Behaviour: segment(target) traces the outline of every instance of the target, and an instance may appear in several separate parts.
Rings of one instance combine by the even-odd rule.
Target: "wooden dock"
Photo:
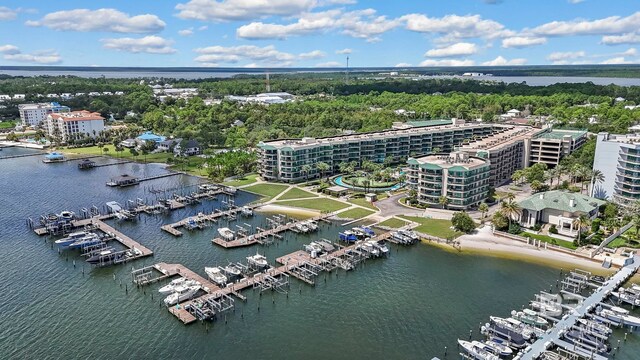
[[[35,156],[39,156],[46,155],[46,153],[42,152],[40,153],[21,154],[16,155],[12,155],[4,156],[0,157],[0,160],[18,158]]]
[[[220,238],[211,239],[213,243],[225,248],[232,248],[248,246],[258,243],[262,243],[264,239],[270,236],[277,236],[281,233],[286,231],[295,229],[296,225],[299,223],[309,221],[322,221],[327,219],[332,214],[323,214],[312,218],[304,220],[289,222],[289,223],[280,225],[274,228],[262,231],[258,233],[244,236],[231,240],[227,240]]]
[[[200,222],[208,221],[209,222],[216,222],[219,218],[231,215],[237,215],[242,209],[238,207],[234,207],[234,208],[224,211],[213,212],[208,214],[201,213],[194,216],[189,217],[179,221],[171,224],[166,224],[161,227],[161,229],[177,237],[182,236],[182,232],[177,229],[183,226],[193,220]],[[247,207],[253,209],[262,205],[260,204],[255,204],[251,205],[247,205]],[[227,193],[222,190],[216,193]]]

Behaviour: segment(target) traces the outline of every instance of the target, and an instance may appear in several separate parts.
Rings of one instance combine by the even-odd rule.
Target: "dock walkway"
[[[9,159],[27,157],[36,156],[40,155],[38,156],[46,155],[46,153],[42,152],[38,152],[40,153],[21,154],[16,155],[12,155],[4,156],[0,157],[0,160]]]
[[[230,215],[234,215],[241,211],[241,208],[235,206],[234,208],[224,211],[213,212],[208,214],[200,214],[192,216],[171,224],[166,224],[161,227],[161,229],[177,237],[182,236],[182,232],[177,229],[182,227],[186,224],[191,220],[200,221],[207,221],[214,222],[218,219]],[[225,194],[230,194],[223,190],[208,193],[210,197],[211,196],[224,193]],[[262,205],[263,204],[255,204],[251,205],[247,205],[247,207],[253,209]]]
[[[565,348],[567,343],[560,339],[563,331],[571,328],[575,325],[577,320],[586,316],[590,310],[591,310],[604,300],[609,294],[620,286],[634,274],[640,266],[640,255],[635,255],[631,264],[624,266],[615,274],[602,286],[597,289],[577,307],[564,318],[555,324],[553,328],[535,341],[530,347],[530,350],[521,357],[522,360],[535,360],[554,343],[557,346]],[[603,360],[607,358],[594,353],[593,359],[598,360]],[[572,345],[566,350],[572,350]]]

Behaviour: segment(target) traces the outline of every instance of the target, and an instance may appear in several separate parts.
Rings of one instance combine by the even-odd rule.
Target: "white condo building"
[[[47,115],[55,113],[65,113],[70,111],[69,107],[60,104],[56,102],[52,102],[50,103],[44,103],[22,104],[18,105],[20,117],[24,126],[32,126],[34,127],[42,124],[46,125]]]
[[[99,113],[83,110],[64,113],[50,114],[47,118],[47,129],[50,136],[59,136],[62,141],[66,142],[74,136],[74,134],[86,134],[93,137],[104,130],[104,118]]]
[[[604,181],[591,184],[590,194],[594,197],[602,199],[610,199],[622,204],[638,200],[640,200],[640,136],[636,134],[620,135],[616,135],[603,132],[597,135],[597,141],[593,169],[601,171],[604,176]]]

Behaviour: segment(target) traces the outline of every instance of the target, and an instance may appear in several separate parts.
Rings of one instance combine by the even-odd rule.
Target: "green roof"
[[[524,209],[536,211],[544,210],[549,208],[571,213],[578,212],[588,213],[598,207],[606,203],[606,201],[598,199],[578,193],[573,193],[566,191],[554,190],[535,194],[520,202],[519,205]],[[570,202],[573,198],[574,202],[574,206],[570,207]]]
[[[569,135],[574,139],[584,136],[587,132],[587,130],[564,130],[552,129],[552,130],[541,133],[536,136],[538,138],[555,139],[559,139],[557,140],[563,139],[564,136]]]
[[[452,124],[454,122],[450,119],[438,119],[434,120],[424,120],[408,121],[405,123],[414,127],[427,127],[431,126],[448,125]]]

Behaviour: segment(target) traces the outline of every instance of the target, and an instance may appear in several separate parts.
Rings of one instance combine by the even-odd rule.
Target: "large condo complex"
[[[448,155],[431,155],[419,158],[412,158],[408,159],[407,183],[417,191],[417,201],[428,206],[435,206],[442,204],[441,198],[446,198],[446,206],[451,209],[462,210],[468,209],[476,206],[486,199],[490,184],[490,167],[489,160],[483,158],[470,156],[464,152],[454,152]]]
[[[615,135],[603,132],[597,135],[597,141],[593,169],[601,171],[604,176],[604,182],[591,184],[591,196],[602,199],[610,199],[623,204],[634,201],[640,200],[640,138],[637,134],[627,135]]]
[[[536,134],[532,139],[531,144],[531,150],[530,161],[533,163],[544,163],[551,167],[556,167],[561,159],[583,145],[586,140],[587,135],[587,131],[583,130],[558,130],[554,129]]]
[[[44,123],[46,126],[47,115],[55,113],[62,113],[69,112],[70,108],[55,102],[45,103],[23,104],[18,105],[19,114],[23,125],[26,126],[37,126]]]
[[[94,137],[100,132],[104,130],[104,118],[98,113],[83,110],[65,113],[55,114],[50,114],[47,118],[47,128],[50,136],[59,136],[62,141],[66,142],[73,138],[74,134],[82,134]]]

